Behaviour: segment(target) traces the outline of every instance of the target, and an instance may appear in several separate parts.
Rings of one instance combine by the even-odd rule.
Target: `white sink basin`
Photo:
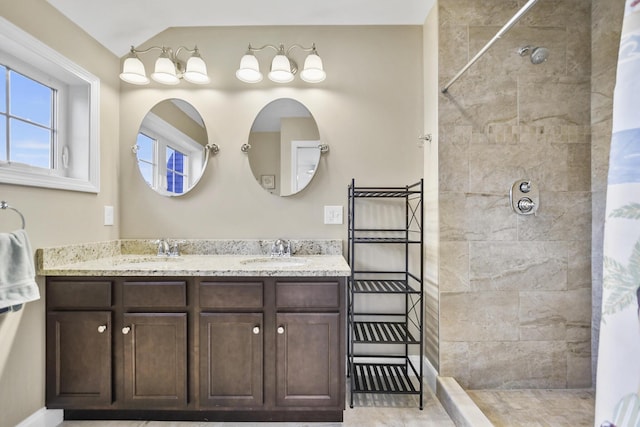
[[[116,265],[120,267],[152,267],[162,265],[170,265],[184,261],[184,259],[180,257],[171,257],[149,256],[132,256],[116,261]]]
[[[270,268],[297,267],[305,264],[309,261],[305,258],[295,257],[258,257],[256,258],[252,258],[240,261],[240,263],[247,266],[259,268],[263,267]]]

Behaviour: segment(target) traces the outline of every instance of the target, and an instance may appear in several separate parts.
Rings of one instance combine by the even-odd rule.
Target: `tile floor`
[[[589,427],[594,425],[595,394],[593,390],[468,390],[467,393],[476,404],[496,427]]]
[[[594,405],[595,394],[593,390],[471,390],[466,392],[496,427],[593,427]],[[412,396],[356,395],[353,409],[346,406],[343,423],[260,423],[259,427],[448,427],[456,427],[434,395],[428,389],[425,394],[424,408],[421,412],[417,406],[417,399]],[[189,422],[123,421],[65,421],[58,427],[249,427],[257,423]]]
[[[428,389],[425,394],[423,411],[419,410],[416,396],[362,395],[357,395],[354,401],[354,409],[349,408],[348,403],[344,413],[344,423],[325,423],[279,422],[259,423],[259,427],[401,427],[423,427],[428,426],[441,427],[456,427],[435,396]],[[202,427],[251,427],[258,424],[254,422],[241,423],[235,422],[168,422],[146,421],[65,421],[58,427]]]

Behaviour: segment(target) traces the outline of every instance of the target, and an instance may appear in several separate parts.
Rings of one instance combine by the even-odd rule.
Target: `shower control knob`
[[[518,208],[524,213],[530,212],[535,206],[535,203],[529,198],[526,197],[521,199],[518,202]]]
[[[525,181],[520,184],[519,188],[522,193],[527,193],[531,191],[531,185],[530,181]]]

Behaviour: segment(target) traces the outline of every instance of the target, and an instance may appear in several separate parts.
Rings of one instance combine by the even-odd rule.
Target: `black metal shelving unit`
[[[354,395],[360,393],[397,394],[413,394],[419,396],[419,409],[424,407],[423,362],[424,345],[423,272],[423,180],[405,187],[357,187],[353,178],[348,188],[348,261],[351,268],[348,290],[348,374],[350,378],[350,407],[354,407]],[[397,199],[396,208],[403,209],[404,223],[392,227],[359,227],[361,222],[357,215],[359,199]],[[387,245],[392,245],[396,251],[390,250],[391,256],[405,258],[396,262],[403,268],[388,269],[383,265],[361,267],[360,254],[363,245],[380,245],[381,250]],[[383,307],[386,298],[400,298],[403,310],[359,311],[358,301],[363,298],[381,299]],[[412,361],[411,356],[417,356],[419,361]],[[410,253],[415,254],[410,260]]]

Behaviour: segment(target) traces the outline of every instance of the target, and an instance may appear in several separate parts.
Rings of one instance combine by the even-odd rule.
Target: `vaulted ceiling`
[[[108,49],[120,57],[126,54],[131,45],[137,46],[166,29],[173,27],[204,26],[254,26],[277,25],[422,25],[435,0],[404,0],[400,1],[382,0],[231,0],[47,0],[52,5]]]

